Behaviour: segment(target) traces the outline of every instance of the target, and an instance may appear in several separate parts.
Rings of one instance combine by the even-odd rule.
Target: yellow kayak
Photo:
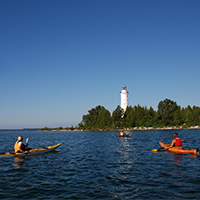
[[[30,155],[35,154],[45,153],[53,150],[60,146],[62,143],[60,143],[52,146],[48,146],[45,148],[37,148],[29,150],[27,153],[23,153],[9,152],[11,153],[7,152],[9,153],[0,154],[0,157],[9,157],[22,156],[26,156]]]

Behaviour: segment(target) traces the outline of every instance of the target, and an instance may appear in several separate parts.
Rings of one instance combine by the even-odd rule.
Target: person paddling
[[[179,138],[177,133],[174,133],[173,139],[171,144],[167,144],[162,142],[159,142],[161,146],[162,147],[166,149],[168,149],[172,147],[182,147],[182,140]]]
[[[125,135],[123,131],[121,129],[120,131],[120,136],[123,137]]]
[[[16,152],[27,153],[26,147],[27,146],[22,143],[23,139],[23,136],[18,136],[18,140],[16,142],[14,146],[14,151]]]

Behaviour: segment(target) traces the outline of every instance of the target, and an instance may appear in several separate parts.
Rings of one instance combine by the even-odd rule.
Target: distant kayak
[[[179,146],[177,147],[172,147],[168,149],[167,149],[164,147],[163,149],[167,150],[174,153],[180,153],[193,154],[197,155],[199,153],[199,149],[193,150],[195,149],[185,149],[181,146],[182,147]],[[163,147],[164,145],[164,143],[160,142],[161,147]]]
[[[129,137],[129,135],[124,135],[122,136],[118,135],[114,136],[116,137],[120,137],[121,138],[125,137]]]
[[[51,146],[49,146],[45,148],[37,148],[29,150],[27,153],[21,153],[11,152],[0,154],[0,157],[11,157],[22,156],[26,156],[36,154],[44,153],[54,150],[62,144],[63,143],[61,143]]]

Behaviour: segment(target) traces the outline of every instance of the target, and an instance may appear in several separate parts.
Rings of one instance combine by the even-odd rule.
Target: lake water
[[[0,151],[3,152],[13,151],[13,146],[19,134],[29,138],[29,147],[43,147],[63,142],[63,144],[55,151],[47,153],[18,158],[0,158],[0,199],[104,199],[112,199],[116,200],[127,199],[200,199],[200,156],[196,156],[187,154],[174,154],[163,150],[158,152],[150,151],[159,147],[158,141],[171,142],[174,131],[129,131],[130,137],[124,138],[115,138],[120,133],[116,132],[45,132],[29,130],[17,131],[8,130],[6,131],[0,130]],[[196,149],[200,147],[200,130],[181,130],[177,131],[181,139],[189,138],[183,142],[183,146]]]

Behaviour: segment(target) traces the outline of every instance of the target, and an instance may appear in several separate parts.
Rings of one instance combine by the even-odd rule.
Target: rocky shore
[[[155,127],[157,128],[153,127],[137,127],[129,128],[125,128],[122,130],[129,131],[140,131],[157,130],[173,130],[190,129],[200,129],[200,126],[193,126],[189,127],[183,126],[176,126],[172,127]],[[77,128],[69,129],[71,128],[65,129],[66,128],[58,129],[54,128],[52,129],[48,128],[39,129],[42,131],[85,131],[83,130],[81,130]],[[119,129],[111,130],[104,130],[100,129],[98,130],[94,130],[97,131],[119,131]],[[93,130],[85,130],[87,131],[95,131]]]
[[[136,127],[129,129],[131,128],[125,128],[124,130],[130,131],[135,130],[137,131],[142,130],[142,131],[147,130],[174,130],[189,129],[200,129],[200,126],[193,126],[189,127],[181,126],[176,126],[172,127],[162,127],[164,128],[156,127],[158,128],[150,127]]]

